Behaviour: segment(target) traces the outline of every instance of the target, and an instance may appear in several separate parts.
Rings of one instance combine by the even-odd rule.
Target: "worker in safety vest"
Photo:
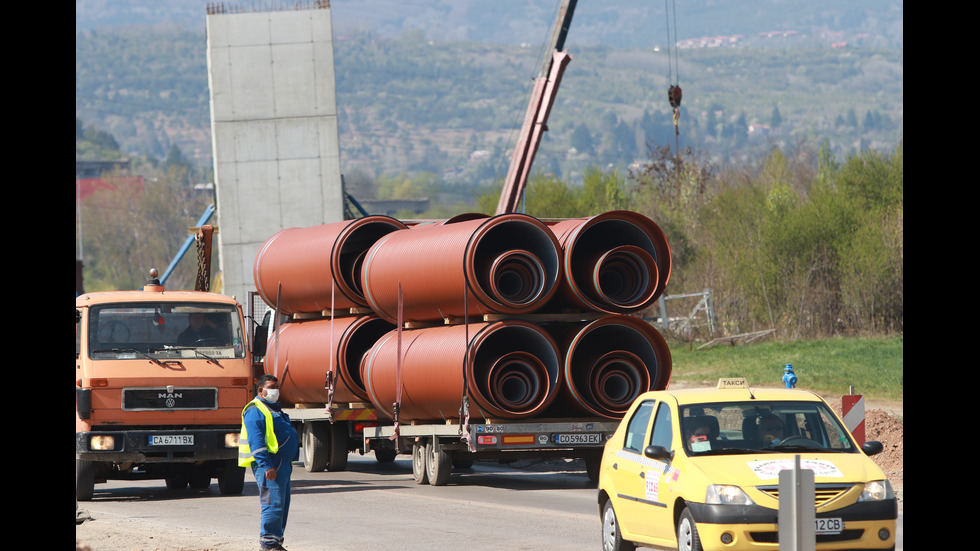
[[[242,413],[242,426],[239,441],[239,466],[251,468],[258,487],[261,509],[260,534],[260,549],[281,550],[290,502],[290,482],[293,460],[297,458],[299,446],[297,433],[279,404],[279,387],[277,377],[263,374],[256,383],[256,398],[246,405]]]

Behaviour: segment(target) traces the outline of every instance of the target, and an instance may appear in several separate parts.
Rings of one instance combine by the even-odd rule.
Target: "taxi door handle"
[[[639,474],[640,478],[644,478],[645,480],[645,471],[641,471]]]

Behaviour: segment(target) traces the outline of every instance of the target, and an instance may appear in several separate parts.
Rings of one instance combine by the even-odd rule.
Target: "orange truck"
[[[242,407],[252,398],[252,354],[245,336],[249,332],[240,305],[234,298],[210,292],[165,290],[154,271],[142,290],[88,293],[76,296],[76,500],[91,500],[95,484],[112,479],[165,479],[168,489],[207,488],[215,477],[221,494],[240,494],[243,490],[245,469],[238,466],[237,456]]]

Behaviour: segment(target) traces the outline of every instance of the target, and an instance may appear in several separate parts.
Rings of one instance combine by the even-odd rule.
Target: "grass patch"
[[[700,351],[685,342],[669,342],[673,363],[672,381],[680,381],[692,384],[713,384],[720,377],[733,377],[744,376],[753,385],[761,387],[783,387],[782,379],[785,364],[791,363],[799,380],[797,387],[828,395],[843,395],[848,393],[849,386],[853,385],[857,394],[864,395],[866,399],[903,402],[903,336],[885,338],[838,338],[812,341],[778,342],[765,342],[732,347],[723,345]]]

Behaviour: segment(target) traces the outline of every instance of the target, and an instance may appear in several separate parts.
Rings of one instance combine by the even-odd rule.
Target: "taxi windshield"
[[[91,359],[127,359],[146,358],[161,359],[204,358],[227,359],[244,357],[244,342],[238,309],[233,305],[223,304],[157,302],[106,305],[92,307],[89,320],[88,351]]]
[[[803,451],[845,453],[854,453],[858,450],[846,431],[826,405],[821,402],[799,401],[749,401],[743,402],[709,403],[680,406],[682,439],[686,453],[691,456],[757,453],[791,453]]]

